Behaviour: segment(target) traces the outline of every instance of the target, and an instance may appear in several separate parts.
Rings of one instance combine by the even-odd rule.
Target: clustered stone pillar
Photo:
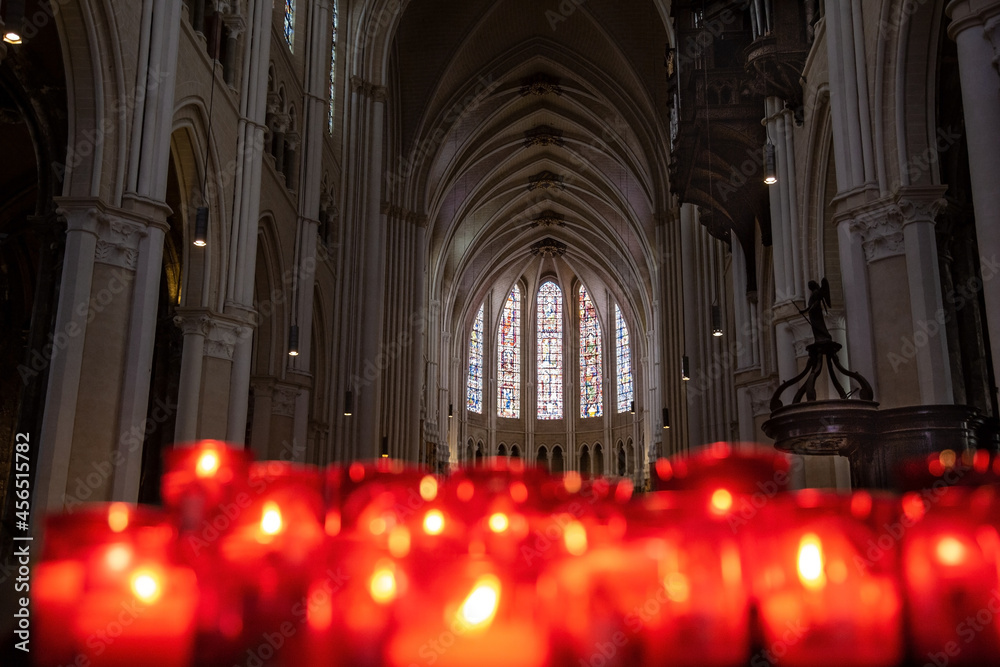
[[[1000,188],[996,187],[1000,171],[1000,74],[997,69],[1000,58],[1000,0],[953,0],[945,11],[952,20],[947,32],[957,45],[966,130],[969,138],[968,151],[978,247],[984,264],[1000,262]],[[982,286],[993,362],[994,378],[1000,378],[1000,280],[984,280]]]

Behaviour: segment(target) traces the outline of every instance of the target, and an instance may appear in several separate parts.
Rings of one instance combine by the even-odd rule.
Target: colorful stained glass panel
[[[469,342],[469,358],[467,396],[467,409],[471,412],[482,414],[483,375],[484,325],[484,306],[481,305],[473,324]]]
[[[537,416],[541,420],[561,419],[563,415],[563,301],[561,289],[551,281],[543,284],[538,292],[537,301]]]
[[[616,365],[617,387],[617,407],[619,413],[629,411],[634,397],[634,390],[631,361],[630,335],[620,307],[616,304],[615,309],[616,331]]]
[[[295,0],[285,0],[285,6],[283,26],[284,36],[290,50],[293,50],[294,42],[295,16]]]
[[[498,417],[518,418],[520,414],[520,384],[521,366],[520,359],[521,297],[519,288],[515,285],[508,296],[501,315],[497,340],[498,362],[497,385]]]
[[[602,349],[600,324],[594,304],[586,288],[581,285],[579,289],[580,345],[580,415],[584,418],[601,416],[603,399],[602,382]]]
[[[331,9],[332,13],[332,32],[331,55],[331,65],[329,75],[329,102],[328,125],[328,131],[332,134],[334,129],[335,95],[336,65],[338,30],[338,4],[337,0],[333,0]]]

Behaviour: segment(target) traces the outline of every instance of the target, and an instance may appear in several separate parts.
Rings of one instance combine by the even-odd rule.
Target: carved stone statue
[[[815,343],[819,343],[833,340],[825,321],[825,310],[831,306],[829,284],[825,276],[819,284],[813,280],[807,282],[811,293],[805,310],[800,310],[800,313],[807,317],[812,328]]]

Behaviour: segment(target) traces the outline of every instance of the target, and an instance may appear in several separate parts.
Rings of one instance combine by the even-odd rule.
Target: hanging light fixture
[[[670,427],[669,410],[666,406],[662,410],[662,429],[669,429]]]
[[[4,24],[3,41],[13,45],[18,45],[22,44],[22,38],[25,0],[7,0],[6,5],[6,15],[4,18]]]
[[[198,247],[203,247],[207,246],[208,222],[209,211],[207,205],[208,201],[207,194],[208,164],[209,150],[212,140],[212,127],[214,115],[215,69],[215,65],[218,61],[219,55],[219,40],[216,41],[213,57],[211,75],[212,80],[208,116],[207,136],[203,164],[202,200],[203,204],[196,209],[195,231],[193,244]]]
[[[764,184],[771,185],[777,183],[775,149],[769,138],[764,150],[765,166],[765,173]]]
[[[630,412],[631,414],[635,414],[635,402],[633,399],[630,403]]]
[[[388,447],[388,436],[383,435],[381,441],[381,458],[389,458]]]
[[[715,337],[719,337],[723,336],[721,309],[718,304],[713,304],[711,313],[712,321],[712,335]]]
[[[193,244],[198,247],[205,247],[207,244],[207,235],[208,217],[209,211],[207,207],[202,206],[197,208],[196,213],[195,232]]]
[[[453,418],[453,404],[449,404],[448,413],[448,415],[449,419]]]
[[[349,390],[345,392],[344,401],[344,416],[351,416],[353,412],[353,393]]]
[[[291,324],[289,332],[288,354],[293,357],[299,355],[299,328],[297,324]]]
[[[684,381],[690,381],[690,361],[688,355],[683,355],[682,360],[681,379]]]

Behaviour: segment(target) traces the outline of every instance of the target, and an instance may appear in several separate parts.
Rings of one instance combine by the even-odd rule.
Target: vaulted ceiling
[[[483,294],[498,281],[511,280],[537,259],[529,248],[546,237],[567,244],[564,260],[579,275],[600,277],[647,327],[662,253],[657,252],[656,225],[669,204],[667,184],[668,145],[665,52],[668,44],[666,0],[494,0],[412,0],[399,22],[390,62],[389,123],[395,142],[388,157],[389,203],[426,215],[430,254],[428,268],[431,288],[458,324],[476,310]]]

